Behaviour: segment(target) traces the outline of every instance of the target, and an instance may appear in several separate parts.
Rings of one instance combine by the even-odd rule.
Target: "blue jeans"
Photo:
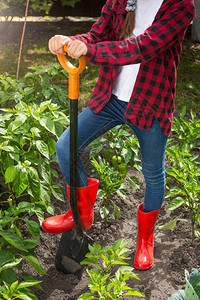
[[[142,172],[145,178],[146,186],[144,201],[144,211],[151,211],[159,209],[161,207],[164,196],[165,188],[165,153],[167,141],[167,137],[164,135],[156,118],[154,118],[150,130],[143,130],[131,124],[123,119],[128,103],[120,100],[114,95],[112,95],[109,101],[97,115],[88,106],[78,117],[78,187],[86,186],[88,183],[88,178],[84,167],[81,161],[80,156],[86,147],[94,140],[114,127],[125,123],[130,126],[130,127],[136,135],[139,141],[142,160]],[[70,132],[68,127],[56,143],[56,152],[59,164],[65,179],[68,184],[70,180],[69,172],[70,160],[69,158]]]

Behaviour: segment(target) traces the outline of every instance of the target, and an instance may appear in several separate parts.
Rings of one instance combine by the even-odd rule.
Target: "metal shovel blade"
[[[66,274],[73,274],[79,277],[80,279],[84,267],[80,265],[80,262],[84,259],[86,254],[89,252],[88,245],[91,244],[91,246],[94,242],[89,236],[84,233],[83,237],[78,234],[76,229],[72,229],[68,231],[67,231],[62,234],[58,250],[56,256],[56,260],[55,265],[57,270],[62,272]]]

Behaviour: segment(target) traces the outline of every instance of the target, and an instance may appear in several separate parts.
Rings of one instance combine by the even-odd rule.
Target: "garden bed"
[[[177,290],[185,287],[185,279],[184,270],[187,269],[190,273],[192,268],[200,268],[200,241],[196,239],[193,245],[191,242],[191,229],[188,223],[179,223],[173,231],[162,231],[158,229],[155,230],[155,262],[152,268],[146,271],[133,270],[142,281],[138,281],[134,279],[129,281],[129,285],[133,288],[136,288],[145,294],[147,300],[167,300],[170,295]],[[81,279],[79,280],[75,275],[68,275],[58,272],[55,267],[55,257],[58,247],[61,235],[51,235],[41,231],[41,245],[36,251],[39,259],[48,276],[36,277],[42,281],[43,292],[34,289],[34,291],[39,300],[75,300],[82,294],[88,291],[89,276],[87,274],[85,268]],[[128,190],[126,200],[122,200],[121,198],[114,196],[116,203],[121,209],[121,215],[117,221],[111,220],[107,228],[99,216],[99,210],[101,201],[97,199],[95,206],[95,219],[93,227],[87,233],[93,238],[95,242],[105,246],[111,244],[117,239],[122,238],[130,242],[128,246],[131,250],[129,263],[132,267],[136,244],[137,222],[137,205],[143,201],[145,184],[142,175],[137,171],[129,169],[128,176],[137,176],[140,180],[142,188],[138,191]],[[159,216],[157,224],[163,224],[170,220],[170,213],[173,217],[184,218],[188,217],[183,210],[171,212],[165,210],[169,202],[165,200]],[[55,200],[53,203],[56,214],[64,213],[67,209],[68,205]],[[88,148],[83,155],[83,159],[89,175],[91,168],[88,157]],[[65,183],[61,174],[58,181],[62,184],[64,193],[65,187]],[[127,296],[127,299],[139,299],[139,297]]]

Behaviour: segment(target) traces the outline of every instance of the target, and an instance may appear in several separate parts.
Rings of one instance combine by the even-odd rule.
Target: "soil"
[[[200,240],[195,240],[193,245],[191,241],[191,229],[188,223],[181,221],[173,231],[162,231],[157,228],[155,230],[155,249],[154,253],[155,259],[153,267],[146,271],[133,270],[141,280],[130,280],[128,285],[139,290],[145,294],[147,300],[166,300],[173,293],[177,290],[185,287],[185,281],[184,270],[187,269],[190,273],[192,268],[196,268],[200,269]],[[35,294],[39,300],[76,300],[83,293],[89,291],[88,287],[89,279],[85,267],[81,279],[74,275],[70,274],[66,275],[56,270],[55,265],[55,257],[60,241],[61,235],[50,235],[41,230],[41,244],[36,250],[37,255],[43,268],[44,268],[48,275],[39,276],[29,265],[25,264],[23,270],[34,275],[42,282],[43,291],[34,289]],[[107,227],[101,219],[99,213],[99,209],[101,205],[101,201],[97,198],[94,208],[95,221],[92,227],[88,232],[95,242],[104,246],[108,245],[121,238],[130,241],[128,246],[131,250],[129,264],[133,267],[133,261],[136,245],[137,223],[137,205],[143,201],[145,186],[144,179],[140,172],[135,170],[129,169],[128,176],[134,175],[138,177],[142,186],[139,191],[133,190],[127,190],[127,196],[125,200],[113,195],[113,200],[121,207],[121,216],[115,221],[110,221]],[[80,28],[84,32],[92,23],[78,20],[72,24],[70,20],[65,21],[55,22],[47,26],[48,22],[36,22],[28,25],[31,29],[27,28],[26,42],[31,43],[39,37],[48,38],[53,34],[63,33],[72,34],[72,30],[79,32]],[[159,215],[157,225],[164,224],[172,218],[185,218],[189,219],[188,212],[182,208],[172,212],[165,210],[170,200],[166,198]],[[21,35],[22,22],[14,22],[9,25],[9,32],[7,32],[7,41],[14,40],[17,44]],[[67,199],[66,204],[55,199],[52,199],[55,210],[55,214],[65,213],[68,208]],[[90,176],[91,166],[89,162],[89,148],[87,148],[83,154],[83,161]],[[66,195],[65,183],[60,170],[58,181],[62,185],[64,194]],[[137,297],[129,296],[125,299],[140,299]],[[49,217],[46,213],[45,217]],[[66,28],[70,30],[67,32]]]

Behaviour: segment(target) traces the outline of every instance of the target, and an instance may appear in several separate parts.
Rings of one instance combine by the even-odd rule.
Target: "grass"
[[[20,76],[21,76],[25,75],[28,70],[28,67],[32,66],[41,65],[45,65],[43,66],[48,67],[52,64],[52,60],[54,63],[54,58],[48,50],[47,45],[48,44],[46,40],[41,40],[43,41],[38,41],[38,43],[28,44],[24,45],[22,52],[21,62],[20,69]],[[0,64],[0,72],[1,74],[6,72],[15,76],[17,68],[19,46],[18,45],[14,45],[11,43],[9,43],[5,45],[1,45]],[[56,57],[55,60],[56,62]]]
[[[176,94],[176,103],[179,109],[180,108],[185,105],[190,109],[194,110],[196,112],[200,113],[199,96],[197,92],[188,88],[188,83],[194,83],[200,86],[200,44],[196,43],[192,43],[191,39],[185,38],[183,46],[183,51],[181,55],[181,59],[180,64],[178,70],[177,87]]]

